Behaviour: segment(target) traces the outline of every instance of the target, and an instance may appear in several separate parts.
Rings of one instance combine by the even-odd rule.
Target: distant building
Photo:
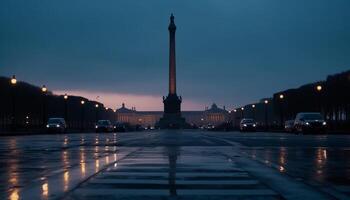
[[[204,121],[208,123],[209,124],[216,125],[221,124],[228,121],[228,112],[225,108],[223,109],[220,108],[214,103],[211,107],[210,109],[204,111]]]
[[[203,111],[182,111],[182,116],[186,118],[187,123],[198,126],[202,126],[210,124],[213,125],[218,125],[228,121],[229,119],[229,115],[228,111],[223,108],[219,108],[215,103],[210,108]],[[140,125],[144,127],[155,126],[156,124],[163,115],[163,111],[138,111],[134,108],[126,108],[124,102],[121,108],[116,110],[117,117],[117,121],[131,124],[132,125]]]

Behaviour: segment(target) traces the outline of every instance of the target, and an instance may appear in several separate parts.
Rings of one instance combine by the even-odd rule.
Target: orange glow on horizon
[[[80,90],[57,90],[53,92],[56,94],[64,94],[69,93],[70,95],[81,96],[88,99],[92,100],[96,100],[96,96],[101,97],[97,100],[104,104],[104,106],[110,108],[114,109],[116,108],[120,108],[125,101],[127,108],[135,107],[139,111],[163,111],[163,106],[162,97],[153,95],[131,94],[123,93],[101,92],[88,91]],[[182,106],[182,110],[204,110],[205,105],[206,104],[190,100],[184,99]],[[207,103],[210,104],[210,102]]]

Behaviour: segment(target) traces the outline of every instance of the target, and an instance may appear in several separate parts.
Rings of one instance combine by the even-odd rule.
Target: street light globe
[[[232,111],[237,112],[237,110],[235,109]]]
[[[321,85],[317,85],[316,88],[317,91],[321,91],[322,90],[322,86]]]
[[[241,109],[243,112],[244,108],[244,107],[242,107]]]
[[[12,85],[15,85],[17,83],[17,79],[16,79],[15,75],[13,75],[10,82],[11,82]]]
[[[270,102],[267,100],[265,100],[264,103],[267,104]]]
[[[83,100],[81,100],[81,104],[84,105],[85,103],[85,101]]]
[[[44,84],[41,89],[43,93],[46,93],[47,92],[47,88]]]
[[[279,97],[280,99],[284,99],[284,95],[282,94],[280,94]]]
[[[255,108],[255,104],[254,105],[253,103],[252,108]]]
[[[68,95],[66,93],[64,96],[65,101],[66,100],[68,99]]]
[[[95,104],[95,107],[98,108],[100,106],[97,104]]]
[[[105,110],[108,110],[110,108],[106,107]]]

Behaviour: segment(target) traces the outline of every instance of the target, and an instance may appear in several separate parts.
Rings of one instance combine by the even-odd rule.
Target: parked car
[[[65,120],[62,118],[49,118],[46,126],[48,132],[57,132],[61,133],[65,132],[67,127],[66,124]]]
[[[127,129],[125,124],[123,123],[118,122],[113,125],[114,132],[126,132]]]
[[[322,133],[326,132],[327,128],[327,123],[324,119],[320,113],[314,112],[304,112],[302,113],[298,113],[295,120],[294,125],[294,127],[297,133]]]
[[[257,124],[256,123],[254,119],[251,119],[245,118],[241,120],[240,125],[240,131],[256,131]]]
[[[285,123],[284,127],[285,131],[290,133],[293,132],[294,132],[294,126],[295,120],[288,120],[286,121],[285,122]]]
[[[216,127],[214,125],[210,124],[209,123],[206,127],[207,130],[212,130]]]
[[[96,123],[95,128],[95,129],[97,133],[100,132],[113,132],[113,127],[112,123],[108,120],[100,120]]]

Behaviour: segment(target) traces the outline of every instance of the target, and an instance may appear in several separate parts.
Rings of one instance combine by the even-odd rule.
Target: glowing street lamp
[[[316,90],[318,94],[318,109],[321,111],[322,110],[321,105],[321,91],[323,90],[322,85],[317,85],[316,88]]]
[[[43,116],[42,114],[43,120],[42,118],[43,126],[47,125],[46,124],[47,112],[46,103],[47,105],[46,95],[48,90],[46,86],[44,84],[41,88],[42,95],[43,101]]]
[[[12,85],[16,85],[17,84],[17,80],[15,76],[16,75],[13,75],[10,82],[11,82]]]
[[[17,83],[17,79],[16,79],[15,75],[13,75],[10,81],[10,82],[12,86],[12,117],[11,115],[12,123],[11,121],[12,125],[12,129],[15,130],[16,128],[16,119],[15,115],[16,109],[15,101],[16,103],[15,96],[15,87]]]
[[[321,92],[323,88],[322,87],[321,85],[317,85],[316,88],[317,91],[320,92]]]
[[[282,100],[284,99],[284,95],[282,94],[280,94],[279,97],[280,101],[281,99],[280,106],[280,127],[283,128],[284,115],[283,110],[283,101]]]
[[[64,113],[65,119],[68,123],[68,105],[67,100],[68,102],[68,95],[66,94],[65,93],[63,97],[64,99],[64,104],[65,108]]]
[[[254,104],[252,105],[253,113],[253,117],[255,120],[255,109],[256,105]]]
[[[95,111],[95,120],[97,123],[99,113],[99,109],[97,108],[99,108],[99,104],[97,102],[95,105],[96,110]]]
[[[268,130],[268,116],[267,107],[269,102],[266,98],[266,100],[264,100],[264,105],[265,103],[264,109],[265,115],[264,119],[265,117],[265,129]]]
[[[84,107],[85,101],[84,100],[80,100],[82,101],[80,102],[82,106],[81,107],[81,132],[83,132],[84,128],[84,123],[85,125],[84,120],[84,111],[85,105]]]
[[[47,92],[47,88],[44,84],[41,89],[42,92],[45,93]]]

